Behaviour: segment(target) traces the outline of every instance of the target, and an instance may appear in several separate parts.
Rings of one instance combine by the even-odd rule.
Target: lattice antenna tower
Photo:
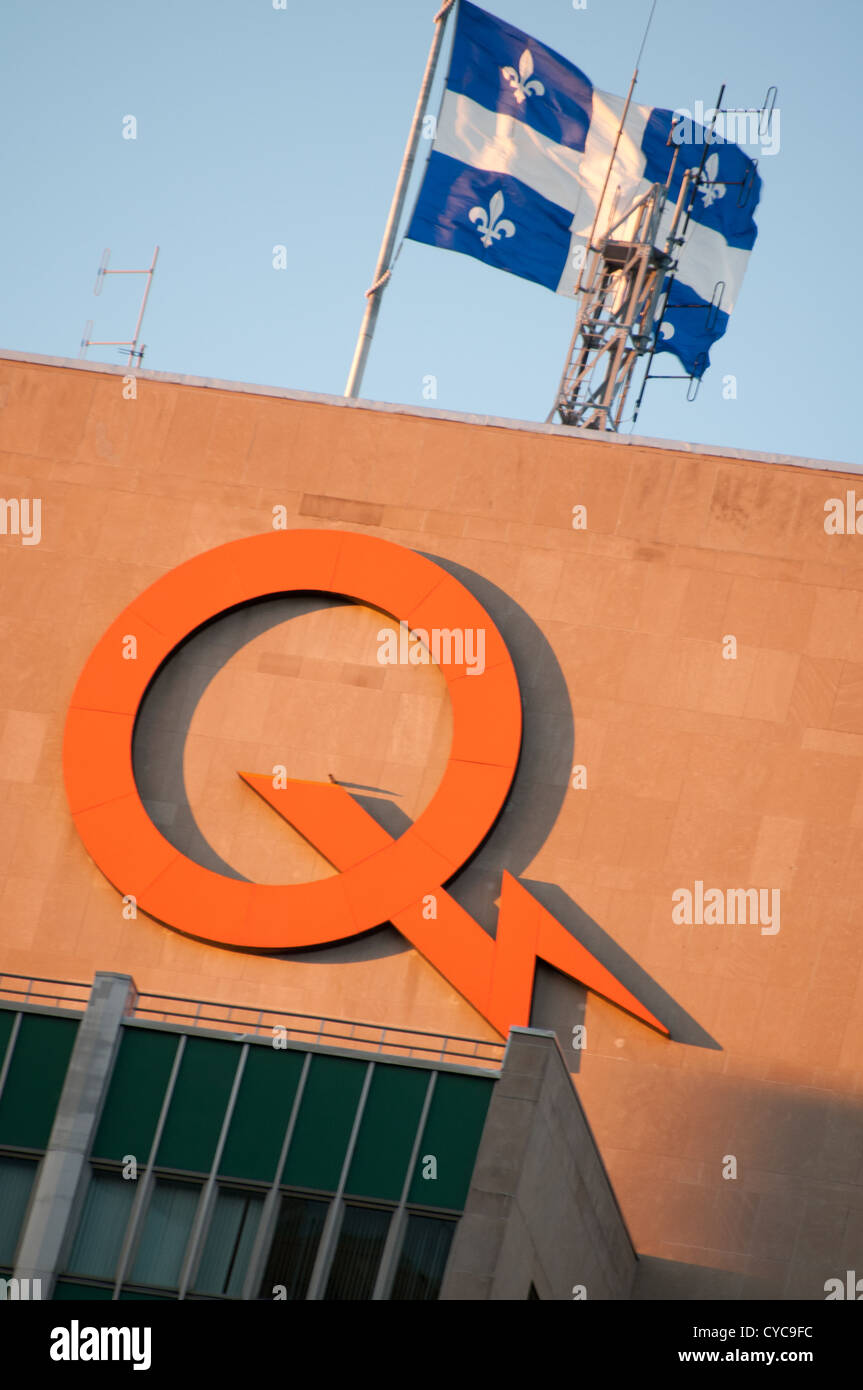
[[[704,171],[717,118],[731,113],[721,107],[726,84],[722,85],[710,120],[699,166],[686,171],[673,210],[668,203],[679,151],[676,147],[665,184],[656,183],[623,213],[618,214],[619,187],[612,202],[605,232],[599,232],[600,215],[634,83],[633,78],[577,286],[577,318],[566,361],[548,421],[614,432],[621,430],[627,399],[641,358],[647,360],[631,423],[635,424],[648,381],[659,379],[687,380],[687,401],[695,400],[704,366],[697,360],[691,373],[654,374],[651,369],[662,331],[666,305],[686,237],[696,195],[711,184]],[[721,307],[726,286],[722,280],[716,282],[710,304],[679,305],[706,316],[705,330],[709,332]],[[735,109],[735,114],[759,114],[759,133],[767,133],[778,90],[772,85],[761,108]],[[757,160],[738,187],[738,204],[743,206],[751,194]]]

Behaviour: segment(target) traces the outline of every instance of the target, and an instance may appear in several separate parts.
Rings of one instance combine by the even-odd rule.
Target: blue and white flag
[[[594,88],[583,72],[552,49],[465,0],[460,0],[453,50],[436,136],[407,237],[466,254],[567,296],[573,296],[626,102]],[[762,186],[753,161],[737,146],[713,134],[656,349],[673,353],[689,371],[700,377],[709,362],[709,348],[725,331],[757,232],[753,217]],[[655,244],[663,247],[685,171],[701,164],[705,130],[689,121],[686,142],[668,144],[674,112],[630,104],[598,224],[598,235],[620,216],[655,183],[666,183],[675,149],[678,160]]]

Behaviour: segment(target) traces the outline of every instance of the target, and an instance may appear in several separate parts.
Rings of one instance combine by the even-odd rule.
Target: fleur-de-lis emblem
[[[719,163],[719,155],[714,152],[708,157],[700,180],[701,186],[700,190],[705,209],[711,207],[714,202],[725,196],[726,186],[722,183],[716,181]]]
[[[517,73],[513,67],[508,66],[501,69],[502,75],[512,88],[515,101],[521,105],[529,95],[543,95],[545,91],[544,84],[537,78],[532,77],[534,70],[533,58],[530,52],[526,47],[519,60],[519,68]]]
[[[515,234],[516,229],[511,220],[500,217],[504,207],[504,196],[499,189],[491,197],[488,211],[479,205],[472,207],[468,215],[471,222],[477,224],[477,229],[481,234],[482,245],[487,248],[502,236],[509,238]]]

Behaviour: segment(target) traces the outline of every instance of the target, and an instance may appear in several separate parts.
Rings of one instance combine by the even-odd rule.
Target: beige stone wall
[[[863,539],[824,534],[824,502],[856,484],[842,473],[183,385],[142,378],[130,402],[117,374],[0,360],[0,496],[42,499],[41,544],[0,534],[0,970],[89,981],[96,969],[131,972],[141,989],[491,1037],[493,1031],[420,957],[395,945],[377,959],[275,960],[186,940],[145,917],[124,921],[118,895],[86,857],[67,810],[59,763],[66,705],[87,654],[119,611],[160,574],[209,547],[270,529],[273,505],[285,505],[294,526],[359,529],[462,565],[511,596],[547,641],[563,673],[574,719],[575,761],[587,766],[587,790],[571,790],[565,710],[538,724],[522,775],[546,786],[560,812],[532,861],[513,870],[556,886],[601,928],[628,985],[673,1026],[670,1043],[591,995],[586,1002],[587,1050],[572,1056],[577,1086],[637,1247],[691,1296],[725,1270],[732,1294],[770,1288],[795,1297],[823,1298],[823,1280],[863,1266],[863,784]],[[287,761],[291,773],[382,786],[412,816],[430,795],[449,745],[448,709],[438,673],[378,666],[375,613],[331,608],[270,630],[236,653],[208,687],[194,715],[184,761],[189,793],[201,830],[239,871],[263,880],[309,877],[326,869],[234,776]],[[708,887],[781,889],[781,928],[674,925],[671,894],[698,879]],[[588,529],[572,529],[574,505],[587,506]],[[722,660],[723,637],[737,637],[737,660]],[[736,1156],[738,1179],[722,1179],[724,1156]],[[532,710],[541,712],[543,683],[530,689]]]

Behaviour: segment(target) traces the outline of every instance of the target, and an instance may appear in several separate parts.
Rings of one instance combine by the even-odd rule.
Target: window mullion
[[[253,1300],[263,1278],[270,1246],[275,1233],[279,1209],[281,1177],[295,1130],[311,1064],[312,1054],[306,1053],[285,1134],[272,1183],[266,1196],[242,1291],[242,1299],[248,1301]]]
[[[187,1247],[179,1282],[178,1299],[184,1300],[201,1254],[205,1229],[211,1217],[217,1194],[217,1175],[238,1095],[249,1052],[249,1043],[244,1043],[241,1048],[231,1092],[227,1104],[209,1175],[204,1185]]]
[[[3,1060],[0,1066],[0,1099],[10,1070],[16,1043],[21,1026],[22,1014],[19,1010],[14,1017]]]
[[[375,1068],[375,1062],[369,1062],[340,1174],[338,1187],[327,1215],[306,1296],[306,1301],[318,1301],[323,1299],[340,1229],[344,1204],[344,1193]]]
[[[432,1102],[438,1073],[432,1070],[428,1083],[421,1113],[418,1122],[409,1162],[398,1205],[388,1231],[371,1301],[384,1301],[389,1299],[406,1224],[406,1206],[421,1146],[427,1118]]]
[[[162,1104],[144,1175],[139,1181],[135,1199],[117,1267],[112,1298],[118,1300],[121,1287],[129,1268],[135,1243],[138,1237],[143,1216],[153,1183],[153,1170],[185,1049],[187,1034],[181,1034]]]

